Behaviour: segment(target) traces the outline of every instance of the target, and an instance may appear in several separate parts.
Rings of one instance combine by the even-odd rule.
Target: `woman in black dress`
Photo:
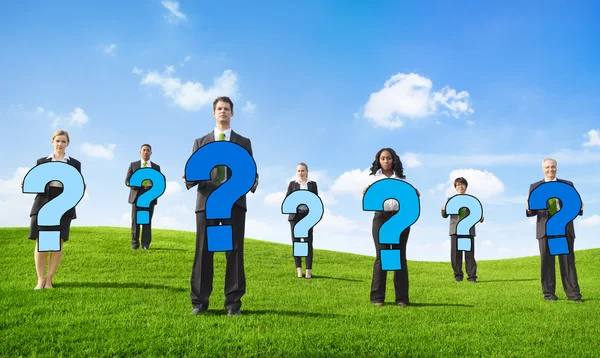
[[[63,190],[63,184],[59,181],[51,181],[46,187],[46,191],[36,195],[30,214],[31,219],[30,224],[29,239],[36,241],[34,252],[34,257],[38,279],[37,284],[34,289],[38,290],[44,288],[53,288],[52,284],[52,280],[61,261],[63,243],[68,241],[70,229],[71,220],[76,218],[76,214],[75,207],[69,210],[61,217],[60,224],[60,251],[50,252],[50,256],[47,275],[45,277],[46,264],[48,252],[39,252],[39,228],[37,224],[37,216],[40,209],[48,202],[61,194]],[[68,132],[63,130],[57,130],[52,137],[52,144],[55,150],[49,156],[38,159],[36,165],[52,161],[61,161],[74,166],[81,174],[81,163],[77,160],[67,155],[65,151],[69,144],[70,140]]]

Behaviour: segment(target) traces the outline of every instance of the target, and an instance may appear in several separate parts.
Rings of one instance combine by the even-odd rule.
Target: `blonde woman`
[[[76,214],[75,207],[69,210],[61,217],[60,224],[60,242],[61,247],[60,251],[52,252],[39,252],[39,228],[37,224],[37,215],[42,206],[62,193],[63,189],[62,183],[58,181],[51,181],[46,187],[46,192],[37,194],[34,200],[30,214],[31,219],[30,226],[29,239],[37,241],[34,250],[34,257],[38,282],[34,289],[37,290],[45,288],[49,289],[53,288],[52,283],[53,278],[62,259],[62,251],[63,243],[68,241],[70,229],[71,220],[76,218]],[[51,143],[52,143],[54,150],[49,156],[38,159],[36,165],[52,161],[61,161],[74,166],[81,174],[81,163],[77,160],[67,155],[65,151],[69,144],[70,140],[68,132],[63,130],[58,130],[53,134]],[[47,275],[45,277],[46,263],[48,255],[50,256]]]

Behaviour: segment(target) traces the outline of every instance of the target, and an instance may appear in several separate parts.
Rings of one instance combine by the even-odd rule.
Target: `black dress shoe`
[[[469,282],[476,283],[480,283],[475,279],[473,280],[469,280]]]
[[[228,316],[242,316],[241,311],[238,309],[234,310],[228,310]]]
[[[545,297],[545,300],[550,301],[556,301],[559,299],[555,296],[551,297]]]
[[[137,250],[139,247],[139,245],[132,245],[132,250]]]
[[[572,299],[571,302],[574,302],[579,303],[583,302],[581,298],[577,298],[579,299]]]
[[[148,250],[150,248],[147,246],[143,246],[144,251],[145,250]]]
[[[455,278],[455,281],[457,282],[461,282],[464,280],[461,278]]]
[[[194,308],[191,313],[193,315],[204,314],[207,310],[207,308],[205,307],[202,307],[198,308]]]

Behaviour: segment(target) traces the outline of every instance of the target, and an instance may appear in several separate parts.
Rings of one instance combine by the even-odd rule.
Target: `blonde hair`
[[[300,165],[304,166],[305,170],[308,171],[308,168],[306,163],[302,162],[298,163],[298,165]]]
[[[70,143],[70,140],[68,132],[64,130],[58,130],[53,134],[52,138],[52,142],[53,141],[55,137],[61,135],[65,135],[67,138],[67,143]]]

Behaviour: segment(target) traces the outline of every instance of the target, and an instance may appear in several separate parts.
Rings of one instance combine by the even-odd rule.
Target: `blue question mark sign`
[[[302,203],[308,207],[308,214],[295,224],[293,234],[294,238],[308,238],[310,229],[316,225],[323,218],[324,207],[322,201],[319,196],[307,190],[296,190],[287,196],[282,203],[282,214],[293,214],[297,212],[297,209]],[[293,242],[293,255],[297,257],[308,257],[308,242]]]
[[[63,192],[42,206],[38,212],[37,217],[37,223],[40,228],[46,227],[45,231],[39,230],[38,252],[60,251],[61,247],[59,230],[48,230],[48,227],[59,227],[62,215],[69,210],[77,205],[84,195],[84,178],[75,167],[63,162],[55,161],[40,164],[31,169],[26,175],[23,181],[22,193],[44,193],[47,184],[51,181],[55,180],[61,182],[63,186]]]
[[[379,244],[400,244],[400,236],[403,231],[417,221],[420,215],[420,200],[415,188],[410,184],[401,180],[387,178],[377,181],[368,188],[363,197],[363,211],[379,211],[383,210],[384,201],[388,199],[396,199],[399,204],[399,211],[382,225],[379,231]],[[381,262],[383,270],[401,270],[400,250],[387,249],[380,251]]]
[[[566,226],[576,218],[581,209],[582,201],[580,195],[574,187],[566,183],[555,181],[543,183],[535,188],[530,194],[528,199],[530,210],[543,210],[548,208],[547,203],[550,198],[558,198],[561,202],[561,208],[546,221],[546,233],[549,252],[552,256],[570,253],[566,236]]]
[[[231,219],[233,204],[250,190],[255,182],[257,170],[256,163],[248,151],[237,143],[228,141],[216,141],[207,144],[196,150],[188,160],[185,169],[185,181],[191,181],[210,180],[211,170],[216,166],[222,165],[231,168],[231,176],[211,193],[206,201],[206,220],[217,219],[222,220]],[[232,225],[219,225],[217,226],[207,226],[208,251],[214,252],[229,251],[233,250]]]
[[[134,172],[129,181],[130,186],[141,187],[144,180],[151,180],[152,182],[150,189],[138,197],[136,201],[136,209],[137,213],[136,218],[136,223],[142,225],[150,223],[150,214],[149,210],[151,202],[161,196],[165,192],[166,186],[166,179],[164,175],[157,170],[152,168],[140,168]]]
[[[456,194],[447,201],[446,206],[446,213],[451,214],[458,215],[460,208],[466,207],[469,211],[469,214],[458,222],[456,230],[456,234],[458,238],[457,243],[457,249],[461,251],[470,251],[472,250],[470,230],[476,223],[480,221],[483,216],[483,210],[481,202],[474,196],[467,194]]]

